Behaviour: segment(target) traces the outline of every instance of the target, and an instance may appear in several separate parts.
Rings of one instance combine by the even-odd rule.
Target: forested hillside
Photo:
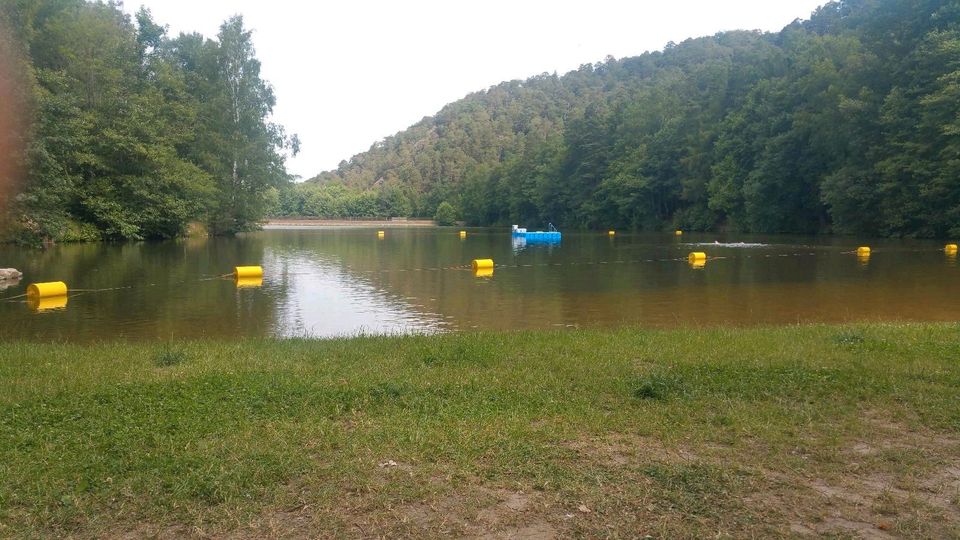
[[[932,237],[960,234],[960,2],[953,0],[846,0],[825,4],[807,20],[794,22],[778,33],[729,32],[667,45],[664,50],[585,66],[561,77],[545,74],[523,81],[507,82],[470,95],[310,181],[283,191],[277,213],[324,216],[432,216],[442,202],[451,203],[468,223],[481,225],[519,223],[537,226],[548,221],[565,228],[620,227],[654,230],[670,227],[761,232],[850,233]]]
[[[259,77],[260,65],[240,16],[224,22],[215,40],[191,33],[173,37],[143,9],[132,19],[123,13],[118,2],[88,2],[81,0],[0,0],[0,49],[16,56],[12,76],[17,80],[18,96],[2,106],[20,105],[26,126],[16,132],[24,151],[3,159],[19,159],[26,174],[17,196],[4,208],[4,235],[24,241],[166,238],[181,235],[190,222],[204,223],[213,233],[231,233],[256,227],[268,207],[276,202],[276,189],[290,181],[284,167],[284,151],[297,151],[298,142],[268,120],[275,101],[271,87]]]

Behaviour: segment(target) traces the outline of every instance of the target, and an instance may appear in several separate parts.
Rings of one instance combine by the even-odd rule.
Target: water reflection
[[[280,247],[267,249],[265,270],[268,275],[277,277],[281,287],[277,295],[278,323],[274,334],[284,336],[333,336],[363,333],[379,334],[388,333],[431,332],[443,329],[447,325],[441,318],[427,310],[417,310],[423,306],[408,304],[405,299],[392,295],[374,286],[367,274],[349,275],[336,259],[323,257],[315,251]]]
[[[38,297],[32,296],[27,298],[26,303],[29,309],[35,312],[46,311],[66,308],[68,303],[68,296]]]
[[[234,281],[237,288],[257,288],[262,287],[263,283],[263,277],[241,277],[237,276],[239,277],[235,277]]]
[[[492,278],[494,274],[494,270],[493,266],[488,268],[478,268],[473,271],[475,277],[482,278]]]
[[[0,292],[4,291],[7,289],[17,287],[21,282],[21,278],[17,278],[13,279],[0,279]]]
[[[717,235],[640,235],[624,233],[565,234],[563,245],[526,245],[518,249],[509,232],[473,229],[463,238],[456,229],[390,229],[381,238],[374,229],[311,230],[269,230],[232,239],[198,239],[161,243],[62,245],[43,251],[0,246],[2,264],[24,270],[24,280],[0,293],[0,300],[23,294],[27,283],[64,280],[74,289],[110,289],[77,295],[62,304],[25,305],[22,301],[0,302],[0,339],[91,340],[120,338],[153,339],[253,336],[330,336],[361,333],[429,332],[478,328],[508,329],[637,324],[646,326],[783,324],[861,320],[960,320],[960,308],[951,295],[957,278],[956,255],[945,254],[943,243],[912,241],[875,241],[871,259],[855,258],[856,242],[842,238],[760,237],[725,238]],[[238,265],[261,264],[265,277],[251,281],[222,277]],[[474,273],[469,267],[474,259],[493,259],[498,267]],[[703,252],[707,256],[690,261],[689,252]]]

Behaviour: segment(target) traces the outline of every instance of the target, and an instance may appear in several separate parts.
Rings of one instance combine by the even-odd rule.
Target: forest
[[[0,193],[0,239],[27,242],[172,238],[196,227],[216,235],[255,230],[266,216],[365,217],[429,217],[447,223],[462,220],[472,225],[553,224],[566,229],[614,228],[936,237],[960,235],[960,3],[956,0],[847,0],[831,2],[778,32],[734,31],[667,44],[663,50],[585,65],[562,76],[546,73],[473,93],[306,182],[293,183],[284,160],[299,151],[299,139],[271,121],[275,99],[272,87],[262,77],[250,33],[239,16],[226,20],[214,38],[194,33],[174,36],[146,10],[127,16],[120,3],[73,0],[0,0],[0,53],[15,82],[1,112],[22,111],[22,121],[0,137],[6,155],[0,185],[10,185],[11,163],[22,173],[14,194]]]
[[[270,84],[260,78],[260,63],[240,15],[225,21],[214,39],[194,33],[174,37],[143,8],[133,18],[123,12],[120,2],[89,2],[81,0],[0,0],[0,47],[16,90],[2,107],[23,112],[1,140],[15,140],[18,151],[4,158],[16,160],[21,177],[14,196],[0,200],[6,207],[0,217],[4,239],[25,242],[152,239],[179,237],[194,225],[213,234],[230,234],[257,228],[267,211],[276,205],[278,190],[291,182],[283,162],[299,150],[299,141],[269,120],[276,101]],[[0,178],[0,185],[11,184],[11,178]]]
[[[328,217],[435,216],[440,205],[471,225],[554,224],[563,228],[685,229],[741,232],[841,234],[924,237],[960,236],[960,2],[937,0],[845,0],[826,3],[807,19],[795,21],[778,32],[734,31],[668,44],[663,50],[586,65],[562,76],[546,73],[521,81],[505,82],[445,106],[437,113],[306,182],[280,188],[274,214]]]

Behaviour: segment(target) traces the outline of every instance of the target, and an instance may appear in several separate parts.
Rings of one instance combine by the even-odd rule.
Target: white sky
[[[662,48],[667,43],[733,29],[778,30],[798,18],[805,18],[826,0],[696,0],[641,1],[585,0],[578,2],[534,0],[488,0],[469,2],[453,0],[341,0],[337,2],[278,0],[127,0],[125,10],[134,14],[142,4],[151,9],[157,23],[169,25],[171,34],[196,31],[213,38],[222,22],[232,14],[243,14],[247,28],[252,28],[263,77],[273,84],[278,99],[273,118],[302,139],[301,155],[287,162],[289,171],[306,179],[334,167],[342,160],[368,149],[371,144],[439,111],[444,104],[506,80],[521,79],[548,71],[561,74],[609,55],[619,58]]]

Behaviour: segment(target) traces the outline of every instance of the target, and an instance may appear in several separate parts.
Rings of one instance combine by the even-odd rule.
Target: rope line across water
[[[509,269],[547,267],[609,265],[620,264],[634,264],[664,262],[688,262],[688,257],[674,257],[676,258],[643,259],[604,261],[591,261],[556,263],[518,264],[495,264],[494,269]],[[381,274],[405,272],[434,272],[452,270],[458,270],[463,271],[472,269],[470,265],[456,265],[454,266],[369,270],[353,270],[357,273],[372,274]],[[718,256],[708,257],[706,261],[730,260],[735,259],[786,257],[816,256],[823,253],[811,252],[799,252],[795,253],[765,254],[732,256]],[[91,289],[69,289],[68,298],[85,294],[133,289],[138,286],[129,286]],[[196,280],[186,279],[172,284],[183,284],[193,281],[205,282],[233,277],[233,272],[214,276],[206,276]],[[12,302],[25,303],[21,300],[29,296],[27,293],[4,298],[0,298],[0,302]],[[295,273],[284,273],[285,276],[306,275],[318,275],[313,272],[299,272]],[[925,252],[944,251],[941,249],[931,250],[909,250],[909,252]],[[856,250],[838,252],[842,255],[857,254]],[[156,282],[141,285],[147,287],[157,286]]]

